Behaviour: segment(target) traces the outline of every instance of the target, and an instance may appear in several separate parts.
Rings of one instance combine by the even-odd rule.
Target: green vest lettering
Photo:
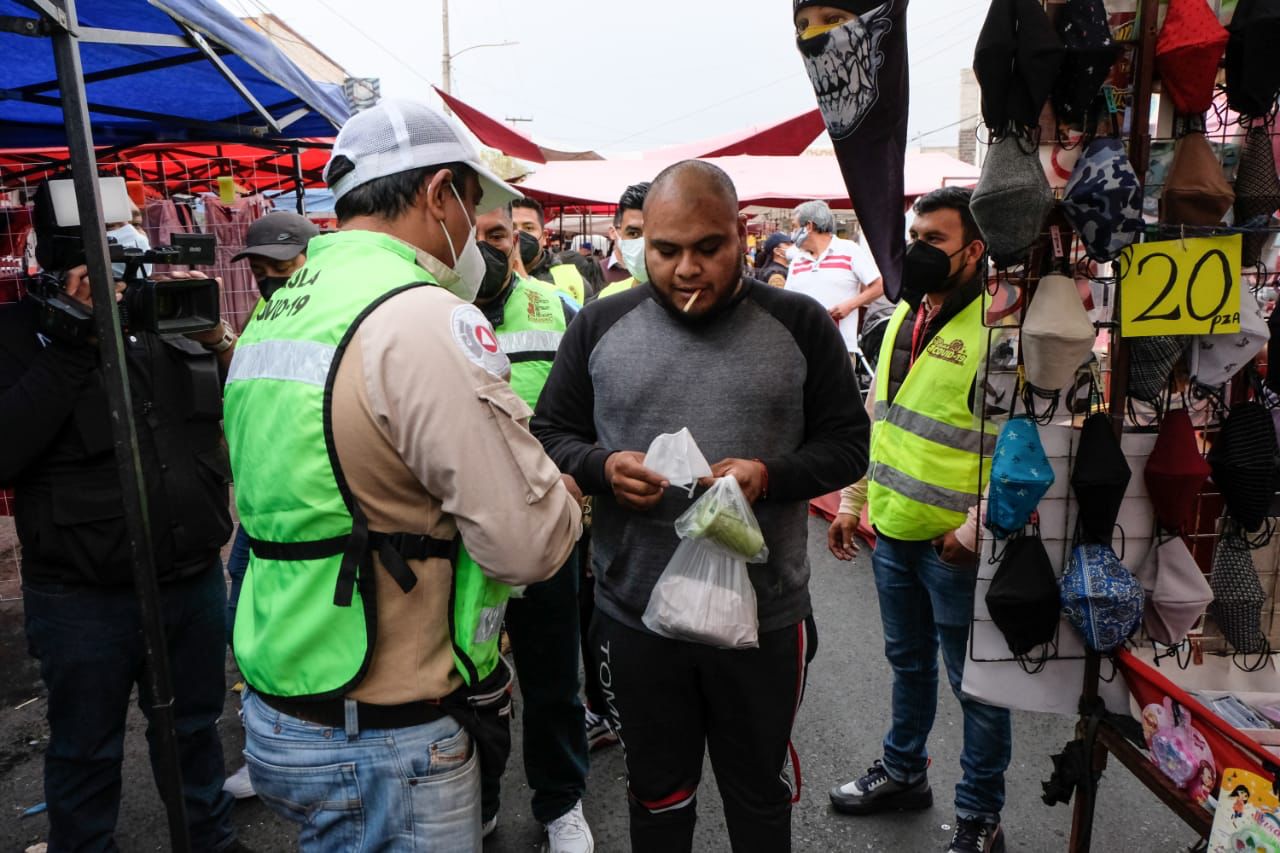
[[[503,351],[511,361],[511,387],[531,408],[536,407],[538,398],[549,376],[553,360],[567,326],[563,301],[558,291],[551,286],[533,279],[518,279],[504,307],[503,323],[496,329],[498,339]]]

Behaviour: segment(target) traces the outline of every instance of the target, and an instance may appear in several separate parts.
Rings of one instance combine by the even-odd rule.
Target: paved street
[[[821,642],[795,733],[805,785],[793,822],[796,851],[943,851],[950,836],[952,788],[957,778],[962,723],[957,702],[947,691],[942,700],[932,742],[935,807],[924,813],[853,819],[832,814],[827,805],[827,787],[860,771],[877,755],[888,710],[889,671],[883,659],[874,587],[865,552],[851,565],[838,563],[825,551],[825,524],[811,519],[812,589]],[[0,608],[0,790],[0,852],[19,851],[47,836],[44,817],[20,818],[22,810],[41,801],[41,757],[45,743],[44,702],[36,669],[26,657],[20,602],[0,602]],[[1008,777],[1008,806],[1004,816],[1010,851],[1065,851],[1070,809],[1042,805],[1040,783],[1051,771],[1049,759],[1072,736],[1072,719],[1015,713],[1013,762]],[[1125,771],[1113,764],[1104,778],[1098,811],[1095,849],[1101,853],[1127,850],[1180,851],[1193,839],[1192,834]],[[131,714],[124,774],[126,781],[117,842],[125,853],[166,849],[165,822],[147,762],[141,714]],[[601,853],[628,850],[622,754],[618,748],[595,753],[585,807]],[[537,851],[542,833],[530,817],[517,734],[498,831],[484,848],[489,853]],[[293,831],[253,799],[237,804],[234,816],[243,841],[260,852],[293,850]],[[704,774],[696,848],[699,852],[729,850],[710,766]],[[236,698],[229,692],[222,732],[229,768],[239,767],[242,736],[234,713]]]

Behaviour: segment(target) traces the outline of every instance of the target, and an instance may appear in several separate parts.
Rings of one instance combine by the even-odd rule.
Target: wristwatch
[[[224,321],[220,324],[222,332],[222,336],[217,342],[210,344],[203,344],[204,348],[212,353],[219,354],[223,353],[230,349],[235,343],[237,338],[230,326]]]

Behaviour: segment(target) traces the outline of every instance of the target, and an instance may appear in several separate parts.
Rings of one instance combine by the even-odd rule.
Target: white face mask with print
[[[619,240],[619,247],[624,266],[635,278],[637,282],[644,283],[648,282],[647,268],[645,262],[645,242],[644,237]]]

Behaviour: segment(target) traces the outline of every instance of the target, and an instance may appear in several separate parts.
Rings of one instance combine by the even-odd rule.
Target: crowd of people
[[[965,718],[952,853],[1003,851],[1000,819],[1011,740],[1008,712],[967,697],[961,687],[976,576],[976,490],[990,436],[973,412],[984,351],[979,292],[986,249],[962,189],[940,189],[916,201],[900,302],[888,303],[874,258],[860,243],[838,236],[832,210],[817,200],[795,208],[791,232],[768,235],[748,265],[746,232],[732,180],[706,161],[678,162],[621,195],[604,255],[551,249],[542,208],[488,171],[453,121],[421,103],[385,100],[343,126],[323,175],[336,200],[339,230],[322,235],[303,217],[277,211],[254,223],[243,251],[263,297],[239,338],[225,325],[185,337],[130,330],[125,344],[171,668],[184,801],[193,850],[246,850],[230,827],[232,799],[255,795],[298,827],[302,850],[478,850],[500,822],[515,677],[520,683],[524,770],[551,852],[589,853],[595,846],[583,809],[590,750],[620,743],[625,755],[632,850],[691,851],[704,755],[715,771],[733,851],[788,851],[798,782],[791,734],[819,637],[809,601],[808,501],[845,489],[828,541],[833,555],[851,560],[863,509],[877,535],[872,560],[894,690],[883,751],[863,774],[830,789],[832,808],[850,816],[930,807],[928,741],[937,700],[939,650]],[[0,483],[15,487],[28,638],[49,692],[50,741],[44,769],[52,851],[113,849],[127,703],[145,660],[97,343],[50,338],[26,303],[0,308],[0,427],[39,437],[0,448]],[[734,650],[658,635],[642,619],[652,592],[679,543],[674,523],[695,498],[644,464],[651,441],[687,427],[717,478],[733,478],[752,507],[768,547],[767,561],[749,566],[760,623],[756,647]],[[243,680],[244,765],[228,775],[217,732],[228,643]],[[65,272],[66,297],[92,307],[85,267]],[[231,540],[230,593],[219,551]],[[239,529],[233,530],[227,485],[233,481]],[[876,374],[860,388],[860,363]]]

